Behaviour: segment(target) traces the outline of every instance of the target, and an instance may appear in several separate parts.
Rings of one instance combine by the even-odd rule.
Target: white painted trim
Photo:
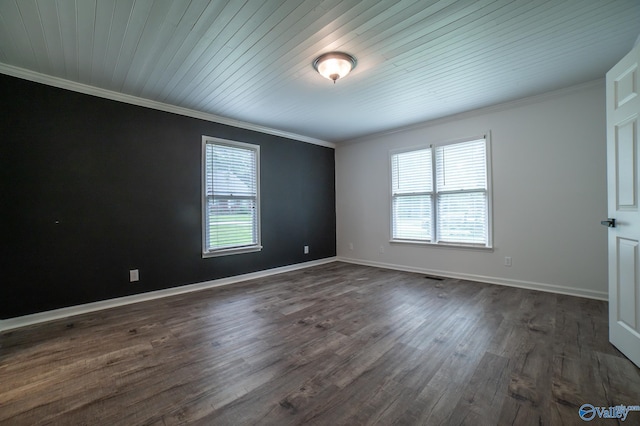
[[[334,256],[328,258],[291,265],[230,277],[176,287],[128,296],[63,308],[8,319],[0,321],[0,332],[19,328],[31,325],[107,309],[136,303],[168,297],[236,283],[302,269],[334,262],[337,260]]]
[[[337,257],[337,261],[342,262],[387,269],[418,273],[480,282],[519,288],[587,298],[606,301],[608,300],[608,293],[551,284],[501,278],[439,270],[412,267],[408,266],[341,257]]]
[[[491,146],[491,131],[488,130],[479,135],[427,143],[413,147],[393,149],[388,151],[388,178],[391,183],[388,200],[390,221],[389,226],[390,244],[405,244],[422,245],[434,247],[442,247],[459,248],[475,250],[486,250],[493,251],[492,188],[493,181],[492,177]],[[395,199],[407,195],[394,196],[393,181],[393,160],[395,156],[405,153],[410,153],[430,148],[431,162],[431,190],[414,191],[411,195],[428,195],[431,199],[431,240],[394,238],[394,231],[395,218],[393,206]],[[444,242],[438,240],[438,225],[440,218],[438,202],[440,195],[453,193],[457,194],[476,193],[483,192],[486,197],[487,235],[486,244],[479,244],[455,242]],[[478,189],[449,191],[437,190],[437,176],[438,172],[437,161],[437,148],[447,146],[469,142],[474,142],[484,140],[485,157],[486,190],[482,191]]]
[[[446,123],[453,122],[486,114],[504,111],[519,107],[537,103],[594,87],[599,86],[604,86],[604,77],[587,82],[540,94],[488,106],[472,110],[433,119],[397,128],[362,136],[356,138],[340,141],[337,145],[341,146],[372,141],[370,140],[401,132],[417,130],[427,128]]]
[[[261,251],[263,247],[261,243],[261,201],[260,190],[261,186],[260,179],[260,146],[253,144],[209,136],[203,135],[202,140],[201,163],[201,172],[202,180],[201,184],[202,232],[202,257],[207,258],[253,252]],[[255,166],[254,174],[256,181],[256,187],[255,206],[254,211],[256,216],[253,224],[257,227],[253,230],[257,240],[250,245],[235,246],[231,247],[211,249],[207,247],[208,228],[210,219],[208,205],[209,196],[211,196],[215,206],[215,197],[214,192],[208,195],[207,188],[207,145],[232,147],[252,152],[255,156],[254,166]]]
[[[299,141],[332,148],[337,147],[334,143],[302,135],[250,123],[216,115],[134,96],[55,77],[2,63],[0,63],[0,74],[3,74],[51,86],[125,103],[176,114],[263,133],[269,134]]]

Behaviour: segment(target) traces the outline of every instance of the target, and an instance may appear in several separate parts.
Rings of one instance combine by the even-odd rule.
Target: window
[[[259,146],[203,136],[203,257],[207,257],[256,251],[261,250],[260,239],[259,178]]]
[[[391,153],[391,179],[392,241],[401,242],[419,242],[436,244],[491,247],[490,217],[489,158],[489,144],[486,137],[457,142],[437,145],[406,151]]]

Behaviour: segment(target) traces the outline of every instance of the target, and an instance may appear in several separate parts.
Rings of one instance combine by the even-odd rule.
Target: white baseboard
[[[371,266],[388,269],[419,273],[444,277],[474,281],[540,291],[593,299],[607,301],[608,299],[608,292],[603,292],[576,288],[551,284],[509,279],[462,273],[422,268],[356,259],[341,257],[337,257],[337,261],[367,266]]]
[[[230,277],[149,292],[68,307],[16,317],[0,321],[0,332],[19,328],[35,324],[78,315],[125,305],[183,294],[215,287],[223,286],[282,273],[303,269],[336,261],[335,256],[318,260],[296,264]]]
[[[340,257],[331,257],[323,259],[225,278],[144,293],[96,302],[32,314],[8,319],[0,321],[0,332],[19,328],[35,324],[125,305],[177,295],[231,284],[330,263],[337,261],[367,266],[460,279],[554,293],[607,301],[608,293],[550,284],[500,278],[407,266]]]

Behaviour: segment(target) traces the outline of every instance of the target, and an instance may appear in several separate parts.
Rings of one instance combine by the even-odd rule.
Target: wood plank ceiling
[[[105,89],[332,142],[342,141],[601,78],[632,47],[640,32],[640,2],[636,0],[479,0],[402,1],[312,0],[182,0],[0,0],[0,63]],[[353,73],[335,85],[319,76],[310,65],[316,56],[335,49],[353,54],[359,62]]]

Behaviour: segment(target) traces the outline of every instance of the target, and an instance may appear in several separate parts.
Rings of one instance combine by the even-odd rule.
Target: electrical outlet
[[[139,281],[139,271],[138,269],[134,269],[129,271],[130,282],[135,282]]]
[[[309,254],[309,247],[310,246],[306,245],[304,247],[304,254]]]
[[[352,242],[350,242],[349,245],[349,250],[354,250],[354,246]]]
[[[379,249],[379,253],[381,254],[385,253],[385,249],[384,245],[380,245]]]
[[[512,265],[512,258],[510,257],[505,257],[504,261],[504,265],[507,267],[511,267]]]

